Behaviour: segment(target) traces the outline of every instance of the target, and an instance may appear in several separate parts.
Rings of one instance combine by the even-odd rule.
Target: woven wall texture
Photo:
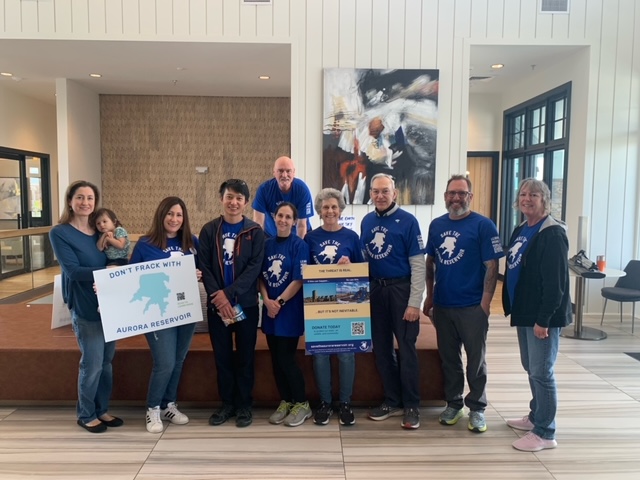
[[[102,174],[102,205],[115,211],[129,233],[145,233],[148,229],[154,212],[160,200],[167,196],[173,195],[181,197],[186,203],[193,232],[198,234],[203,224],[221,213],[218,189],[221,183],[228,178],[241,178],[249,184],[251,195],[250,204],[259,184],[272,177],[273,163],[277,157],[290,154],[290,102],[288,98],[262,98],[100,95]],[[196,174],[196,166],[208,166],[208,174]],[[249,205],[244,213],[251,218],[252,212]]]

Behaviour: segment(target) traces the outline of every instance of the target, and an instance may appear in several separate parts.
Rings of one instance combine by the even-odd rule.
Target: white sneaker
[[[149,433],[162,433],[163,429],[163,426],[160,415],[161,413],[160,408],[161,407],[157,406],[153,408],[148,408],[146,415],[146,428]]]
[[[166,408],[162,410],[161,414],[161,418],[170,422],[174,424],[181,425],[188,424],[189,420],[188,416],[179,411],[175,402],[168,403]]]

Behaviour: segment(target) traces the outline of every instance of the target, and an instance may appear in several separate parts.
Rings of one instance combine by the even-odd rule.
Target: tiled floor
[[[185,426],[169,425],[160,436],[147,433],[144,426],[144,414],[140,408],[116,407],[111,412],[126,419],[126,426],[93,436],[77,427],[72,407],[0,407],[0,478],[4,480],[33,478],[68,479],[440,479],[484,478],[489,479],[638,479],[640,474],[640,363],[623,352],[640,352],[640,335],[631,336],[629,321],[622,325],[611,315],[603,328],[610,338],[599,342],[562,339],[557,369],[560,403],[558,417],[558,449],[525,454],[510,447],[519,434],[505,425],[504,419],[526,414],[529,397],[528,383],[519,363],[515,332],[502,316],[494,315],[491,320],[488,351],[489,385],[488,431],[481,435],[467,431],[466,418],[453,427],[443,427],[436,422],[440,408],[422,407],[421,429],[414,431],[403,431],[398,417],[377,423],[367,420],[364,409],[357,409],[357,424],[351,428],[339,426],[335,416],[326,427],[317,427],[310,421],[297,429],[270,425],[266,420],[271,411],[257,410],[252,427],[240,430],[232,424],[212,428],[206,423],[211,410],[186,408],[192,422]],[[600,319],[587,318],[585,324],[596,326]]]

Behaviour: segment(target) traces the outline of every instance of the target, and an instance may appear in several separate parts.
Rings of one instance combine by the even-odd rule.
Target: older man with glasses
[[[364,217],[361,224],[361,240],[365,249],[369,268],[371,287],[371,311],[372,339],[376,365],[382,380],[385,396],[383,403],[369,412],[369,419],[381,421],[390,417],[403,415],[401,427],[414,430],[420,426],[419,398],[419,373],[416,343],[419,330],[419,318],[425,278],[423,244],[420,228],[417,219],[396,204],[397,193],[393,176],[381,173],[373,176],[371,182],[370,195],[376,209]],[[396,358],[394,346],[394,335],[398,345],[400,361]]]
[[[504,255],[495,224],[490,219],[470,210],[470,204],[473,197],[471,181],[463,175],[454,175],[449,179],[444,196],[445,203],[448,213],[433,220],[430,225],[427,241],[426,278],[427,297],[422,310],[432,321],[436,329],[439,351],[442,362],[447,408],[438,416],[442,425],[455,425],[464,415],[463,405],[470,409],[468,428],[471,432],[481,433],[487,430],[484,414],[487,405],[486,394],[487,373],[485,356],[490,304],[495,291],[498,273],[498,259]],[[470,392],[463,399],[464,373],[460,346],[464,346],[467,358],[467,380]]]

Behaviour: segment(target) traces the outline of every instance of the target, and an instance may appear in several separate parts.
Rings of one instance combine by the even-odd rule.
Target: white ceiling
[[[25,40],[0,40],[0,72],[11,72],[14,77],[0,77],[1,85],[51,104],[55,104],[55,78],[72,79],[100,94],[224,96],[289,97],[291,76],[290,45],[284,44],[213,43],[176,42]],[[96,79],[89,77],[90,72],[102,74],[102,78]],[[270,75],[270,80],[258,80],[260,75]]]
[[[0,71],[13,73],[14,77],[0,77],[0,85],[55,105],[55,78],[71,78],[98,93],[107,94],[224,96],[290,97],[291,70],[290,45],[283,44],[184,42],[26,40],[0,40]],[[490,76],[490,80],[471,82],[470,93],[500,93],[531,72],[532,68],[545,69],[584,47],[570,46],[487,46],[471,46],[470,59],[470,76]],[[489,68],[492,63],[502,63],[506,66],[499,71]],[[90,73],[101,73],[103,78],[96,79],[88,77]],[[259,80],[258,75],[270,75],[270,80]]]
[[[492,77],[486,80],[470,82],[470,93],[488,93],[497,94],[509,89],[516,83],[535,70],[546,70],[564,59],[569,57],[579,50],[588,47],[580,46],[511,46],[485,45],[479,46],[475,45],[470,48],[470,77]],[[504,63],[504,68],[498,70],[492,69],[491,64]]]

